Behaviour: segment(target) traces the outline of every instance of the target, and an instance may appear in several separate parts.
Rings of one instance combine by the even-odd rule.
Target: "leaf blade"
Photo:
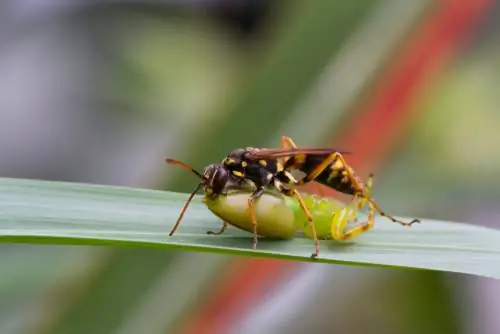
[[[309,257],[313,249],[312,241],[306,238],[295,238],[291,240],[272,240],[260,239],[257,252],[251,250],[251,234],[230,227],[222,236],[207,236],[205,231],[220,228],[220,221],[202,204],[200,195],[195,199],[177,233],[172,237],[168,237],[168,231],[174,223],[187,195],[153,190],[46,181],[0,178],[0,242],[90,245],[115,245],[193,250],[308,261],[312,261]],[[437,270],[500,278],[500,230],[466,224],[423,219],[421,224],[406,228],[377,217],[375,228],[347,245],[331,241],[320,241],[320,258],[314,262],[388,266]]]

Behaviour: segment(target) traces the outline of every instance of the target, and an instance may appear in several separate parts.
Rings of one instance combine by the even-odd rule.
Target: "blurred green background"
[[[460,221],[500,228],[500,130],[500,91],[500,1],[461,2],[452,0],[408,2],[389,0],[331,1],[246,1],[217,0],[138,2],[75,1],[64,4],[48,1],[8,1],[0,4],[0,176],[74,181],[190,192],[197,182],[189,173],[163,163],[165,156],[179,158],[198,168],[222,159],[232,148],[247,146],[278,147],[280,135],[289,135],[301,146],[344,145],[358,152],[354,165],[364,172],[375,171],[375,196],[387,210],[400,215]],[[118,333],[358,333],[500,333],[500,284],[492,280],[431,272],[296,263],[187,252],[100,247],[0,245],[0,333]]]

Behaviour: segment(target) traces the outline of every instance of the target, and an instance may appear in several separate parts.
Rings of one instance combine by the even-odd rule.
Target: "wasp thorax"
[[[232,151],[231,151],[223,161],[223,164],[227,166],[239,166],[243,165],[242,168],[247,162],[248,158],[248,154],[255,152],[260,150],[258,148],[250,147],[246,147],[244,148],[239,148]]]
[[[242,159],[245,153],[248,152],[248,149],[239,148],[230,152],[227,157],[230,159],[234,159],[238,160]]]
[[[229,167],[230,168],[239,167],[241,164],[247,151],[248,150],[240,148],[234,150],[230,152],[227,156],[222,162],[222,164]]]

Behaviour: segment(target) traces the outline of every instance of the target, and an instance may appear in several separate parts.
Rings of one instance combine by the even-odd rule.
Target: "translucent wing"
[[[300,154],[323,155],[331,154],[335,153],[346,154],[351,154],[347,151],[342,151],[335,148],[297,148],[283,149],[277,148],[279,149],[262,149],[247,153],[247,157],[258,159],[272,158],[283,157],[291,156]]]

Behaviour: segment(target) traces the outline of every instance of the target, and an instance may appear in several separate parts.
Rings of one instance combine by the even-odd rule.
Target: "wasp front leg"
[[[263,195],[264,191],[264,187],[261,186],[255,191],[251,194],[247,201],[248,205],[248,211],[251,221],[253,229],[253,238],[252,249],[255,250],[257,249],[258,238],[257,229],[258,225],[257,224],[257,220],[255,212],[254,203],[257,200]]]
[[[354,226],[350,228],[346,228],[348,223],[352,221],[357,221],[358,210],[354,207],[348,206],[336,213],[335,214],[332,220],[331,227],[331,235],[333,240],[344,241],[352,239],[369,230],[374,226],[374,211],[370,209],[370,213],[368,214],[368,218],[365,222],[359,223]]]

